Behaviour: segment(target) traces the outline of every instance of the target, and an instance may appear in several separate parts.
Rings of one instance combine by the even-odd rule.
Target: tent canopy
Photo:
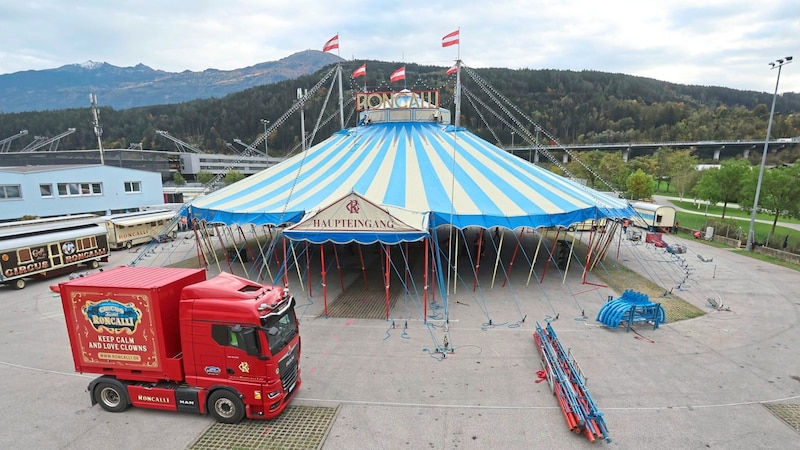
[[[417,108],[403,110],[375,111],[363,125],[340,131],[309,149],[259,173],[196,200],[190,206],[190,214],[197,219],[231,225],[248,223],[277,226],[296,224],[326,208],[341,208],[340,200],[352,194],[385,212],[393,208],[426,216],[427,226],[451,225],[461,229],[470,226],[508,228],[566,226],[591,219],[631,217],[634,213],[625,200],[608,196],[534,165],[495,146],[464,129],[443,123],[438,108]],[[360,231],[339,230],[325,235],[339,243],[363,239],[353,236]],[[310,230],[300,226],[287,230],[309,239]],[[415,228],[420,222],[405,224]]]

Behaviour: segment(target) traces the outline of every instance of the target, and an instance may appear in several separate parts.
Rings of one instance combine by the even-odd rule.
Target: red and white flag
[[[402,66],[391,74],[390,77],[390,82],[395,82],[406,79],[405,78],[405,66]]]
[[[457,72],[458,71],[458,67],[456,66],[454,66],[447,70],[446,75],[451,75]]]
[[[352,77],[353,78],[357,78],[362,76],[366,76],[366,63],[365,63],[354,71],[353,70]]]
[[[334,37],[327,41],[323,47],[323,52],[327,52],[339,48],[339,39],[338,32]]]
[[[460,30],[456,30],[456,31],[450,33],[446,35],[442,38],[442,47],[446,47],[454,45],[459,44],[459,36]]]

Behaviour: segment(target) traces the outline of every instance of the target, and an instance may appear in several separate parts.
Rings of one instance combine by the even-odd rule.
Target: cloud
[[[717,86],[772,92],[776,74],[765,63],[797,50],[800,22],[795,2],[788,0],[762,0],[757,3],[737,0],[666,0],[655,3],[630,0],[494,1],[441,2],[414,0],[399,2],[348,0],[332,3],[315,0],[296,0],[292,2],[265,2],[261,0],[198,0],[191,2],[172,0],[107,1],[103,0],[35,0],[6,5],[0,19],[5,44],[0,49],[0,73],[52,68],[88,60],[103,61],[120,66],[146,65],[168,71],[216,69],[227,70],[279,59],[305,49],[319,49],[327,39],[339,32],[341,40],[340,56],[350,59],[372,59],[449,66],[458,55],[458,47],[440,48],[441,36],[461,27],[460,56],[470,67],[547,68],[625,73],[680,83]],[[800,92],[800,68],[789,66],[781,80],[781,91]]]

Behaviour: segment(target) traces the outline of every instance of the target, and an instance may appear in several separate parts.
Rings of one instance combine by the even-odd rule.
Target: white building
[[[164,203],[161,175],[159,173],[101,165],[66,165],[62,166],[36,166],[0,167],[0,221],[15,220],[24,216],[47,217],[86,213],[105,215],[116,213],[137,211],[146,206]]]

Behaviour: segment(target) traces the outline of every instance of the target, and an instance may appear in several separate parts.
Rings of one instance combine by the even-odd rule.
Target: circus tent
[[[229,225],[247,224],[281,226],[296,224],[319,211],[330,208],[351,193],[381,209],[392,208],[409,213],[428,216],[423,220],[430,229],[443,225],[451,225],[459,229],[469,227],[513,229],[564,226],[593,219],[630,217],[633,213],[625,200],[610,197],[523,160],[484,140],[465,129],[450,125],[450,110],[431,106],[408,91],[393,94],[391,105],[383,105],[361,113],[360,125],[337,132],[328,139],[277,165],[194,201],[190,207],[190,215],[198,220]],[[372,243],[381,240],[370,227],[351,227],[350,231],[338,230],[336,242]],[[339,206],[342,219],[353,213]],[[308,231],[294,236],[299,239],[309,239]],[[419,234],[410,233],[407,240],[420,240]],[[395,235],[384,243],[397,242]]]

